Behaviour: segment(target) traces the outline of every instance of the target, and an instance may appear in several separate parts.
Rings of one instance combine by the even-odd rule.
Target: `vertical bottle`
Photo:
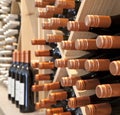
[[[25,66],[20,77],[20,98],[19,102],[20,106],[20,112],[25,113],[29,112],[33,112],[35,110],[34,103],[34,94],[31,90],[31,88],[34,83],[34,75],[33,70],[31,66],[31,51],[25,51]]]
[[[17,63],[18,63],[16,68],[15,75],[15,101],[16,107],[18,107],[19,95],[19,78],[18,73],[20,70],[22,65],[21,62],[21,55],[22,55],[21,51],[17,53]]]
[[[11,95],[12,99],[11,97],[12,103],[15,103],[15,75],[17,68],[18,65],[19,67],[19,63],[17,61],[18,56],[19,52],[18,50],[16,53],[16,62],[14,70],[11,74],[12,78],[12,88],[11,86],[12,90],[11,89],[12,93]]]
[[[11,100],[12,96],[12,84],[13,86],[12,81],[12,77],[13,73],[16,68],[16,60],[17,52],[15,50],[13,53],[12,59],[13,58],[12,64],[10,68],[9,69],[8,83],[8,99]]]

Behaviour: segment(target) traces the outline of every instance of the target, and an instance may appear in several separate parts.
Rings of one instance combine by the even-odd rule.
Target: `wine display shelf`
[[[32,61],[43,61],[47,59],[45,58],[41,58],[35,57],[35,53],[34,55],[35,50],[42,49],[47,49],[50,47],[36,46],[32,46],[31,44],[31,40],[35,38],[46,38],[46,36],[48,33],[52,33],[56,34],[60,32],[58,31],[53,31],[43,30],[41,24],[44,21],[48,19],[42,19],[38,18],[38,13],[40,9],[35,8],[34,3],[35,5],[35,0],[21,0],[19,4],[21,11],[21,36],[18,43],[18,49],[23,50],[31,50],[32,52]],[[84,19],[87,14],[98,14],[111,15],[115,15],[120,13],[120,4],[119,0],[81,0],[81,4],[76,18],[76,21],[83,21]],[[87,72],[83,70],[76,70],[65,68],[58,68],[56,74],[55,74],[53,82],[58,81],[60,81],[62,77],[69,76],[78,76],[86,74]],[[58,43],[58,46],[60,50],[63,59],[64,58],[68,58],[68,59],[81,57],[82,56],[89,52],[81,51],[75,51],[69,50],[71,51],[63,50],[62,51],[61,44],[62,43]],[[89,32],[71,32],[68,40],[72,40],[84,38],[91,38],[96,36],[97,35]],[[73,87],[77,97],[85,95],[91,95],[95,93],[95,91],[93,90],[78,91],[74,85]],[[40,92],[40,97],[38,98],[45,98],[48,94],[50,92],[46,93]],[[87,115],[86,114],[84,110],[84,107],[81,108],[83,115]],[[40,114],[44,112],[40,110],[38,115],[42,115]],[[40,70],[39,71],[39,72],[44,73],[44,71]],[[16,11],[15,8],[16,10],[15,6],[13,11]],[[13,0],[14,2],[16,1],[14,0]],[[44,83],[43,81],[42,83]]]

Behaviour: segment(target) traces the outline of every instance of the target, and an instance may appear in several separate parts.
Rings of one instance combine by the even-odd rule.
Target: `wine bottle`
[[[113,36],[103,35],[99,35],[96,39],[96,44],[98,48],[105,49],[116,49],[120,48],[120,44],[119,46],[120,43],[119,40],[120,36]]]
[[[55,48],[57,45],[57,43],[53,42],[48,42],[44,39],[33,39],[32,41],[31,39],[31,44],[34,45],[46,45],[52,47],[50,48]]]
[[[56,59],[55,62],[55,67],[58,67],[63,68],[67,67],[67,65],[68,59],[64,59],[66,58],[62,59]]]
[[[25,63],[21,76],[19,77],[20,81],[20,91],[19,89],[20,93],[20,97],[18,98],[20,98],[19,102],[20,108],[20,112],[24,113],[33,112],[35,110],[34,99],[34,94],[31,90],[31,88],[34,83],[34,75],[33,70],[31,66],[31,51],[25,51]]]
[[[12,99],[11,97],[12,103],[15,103],[15,75],[17,68],[18,65],[19,67],[19,62],[17,62],[18,57],[19,55],[19,51],[17,51],[16,54],[16,63],[12,72],[11,73],[12,78],[11,87],[11,91],[12,91],[11,95]]]
[[[120,101],[120,98],[116,99],[112,101],[111,101],[108,103],[93,104],[92,104],[85,106],[85,110],[87,115],[118,115],[120,112],[120,108],[119,110],[120,103],[119,105]]]
[[[52,56],[54,58],[61,58],[61,54],[58,47],[55,48],[50,50],[39,50],[35,51],[35,56]]]
[[[120,83],[112,83],[114,84],[109,84],[97,85],[96,90],[95,88],[96,95],[100,98],[114,97],[120,96],[120,94],[119,87]]]
[[[61,42],[61,48],[65,50],[76,50],[75,47],[75,41],[69,41],[65,40]]]
[[[44,2],[46,1],[42,2],[44,1],[40,2],[39,0],[36,0],[35,3],[35,7],[45,8],[47,4],[48,6],[49,2]]]
[[[88,96],[74,97],[68,99],[68,105],[70,108],[74,108],[81,107],[91,104],[103,103],[110,102],[116,99],[117,98],[99,98],[95,95],[97,94],[95,94]]]
[[[11,86],[15,84],[12,84],[13,79],[12,81],[13,78],[12,77],[13,74],[12,74],[16,68],[16,60],[17,52],[15,50],[13,53],[12,59],[13,58],[12,64],[10,68],[9,69],[8,83],[8,99],[11,100],[12,96],[12,87],[14,86]]]
[[[119,70],[120,66],[119,62],[120,62],[119,60],[115,60],[117,61],[112,61],[109,66],[110,73],[115,76],[119,76],[120,74],[120,68]]]
[[[69,21],[67,24],[67,29],[70,31],[83,31],[90,32],[94,33],[98,35],[113,35],[119,32],[120,31],[114,31],[107,29],[100,28],[88,27],[85,25],[85,22],[79,21]]]
[[[15,94],[15,101],[16,107],[18,107],[19,95],[19,78],[18,73],[20,70],[22,65],[21,60],[22,53],[19,51],[17,54],[17,62],[16,60],[17,64],[15,74],[15,87],[14,88],[15,92],[14,90]]]
[[[90,79],[84,80],[80,80],[76,81],[76,85],[75,83],[77,89],[80,90],[88,90],[95,89],[97,85],[109,83],[113,84],[111,83],[119,83],[120,81],[120,79],[115,77],[110,74],[109,74],[105,76],[104,75],[100,78],[101,77],[97,78]]]

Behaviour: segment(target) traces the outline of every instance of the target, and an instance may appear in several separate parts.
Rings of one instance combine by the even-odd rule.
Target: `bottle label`
[[[20,85],[19,92],[19,103],[20,105],[24,105],[24,83],[20,83],[19,87]]]
[[[15,89],[14,85],[15,87],[15,79],[12,78],[11,81],[11,97],[15,97],[15,90],[13,89]]]
[[[15,89],[16,87],[15,94],[15,100],[18,101],[19,101],[19,93],[20,95],[19,91],[20,85],[19,87],[20,83],[17,79],[16,81],[16,84]]]
[[[8,77],[8,94],[11,94],[12,91],[11,90],[12,78],[10,77]]]

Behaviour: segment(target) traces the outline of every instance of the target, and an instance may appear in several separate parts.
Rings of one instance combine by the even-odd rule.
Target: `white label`
[[[12,77],[11,82],[11,97],[15,97],[15,90],[13,89],[15,89],[14,85],[15,87],[15,81]]]
[[[16,82],[15,86],[16,84],[15,89],[16,87],[15,92],[15,100],[18,101],[19,101],[19,93],[20,95],[19,91],[20,85],[19,87],[20,83],[17,79],[16,81]]]
[[[8,94],[11,94],[12,90],[11,92],[11,86],[12,78],[10,77],[8,77]]]
[[[20,83],[19,94],[20,92],[19,97],[19,103],[20,105],[24,105],[24,83]]]

